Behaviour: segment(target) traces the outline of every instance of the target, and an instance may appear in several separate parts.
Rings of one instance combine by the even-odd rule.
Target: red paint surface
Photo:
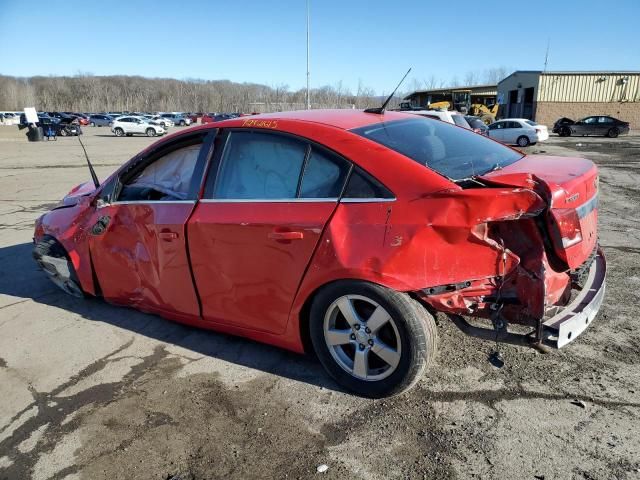
[[[566,249],[555,243],[551,253],[545,250],[543,238],[535,219],[549,222],[549,209],[577,208],[596,195],[597,168],[587,159],[530,156],[485,177],[490,187],[463,190],[443,177],[389,149],[344,130],[408,116],[390,111],[383,116],[343,110],[280,113],[253,117],[252,128],[274,129],[306,137],[339,153],[383,182],[397,196],[395,201],[371,203],[303,202],[200,202],[196,204],[116,204],[97,209],[92,186],[82,185],[64,200],[72,207],[54,210],[41,218],[36,228],[36,237],[47,234],[55,236],[68,251],[86,292],[101,293],[113,303],[129,304],[182,322],[241,335],[299,351],[303,349],[300,333],[303,308],[323,285],[341,279],[363,279],[401,291],[414,292],[426,303],[445,312],[487,316],[497,294],[510,299],[503,311],[508,320],[526,324],[543,315],[547,307],[565,304],[570,283],[567,271],[583,263],[595,247],[597,235],[597,209],[580,219],[583,241]],[[470,286],[438,294],[427,294],[426,288],[470,281]],[[103,214],[112,217],[105,234],[91,235],[91,228]],[[188,129],[241,127],[246,117]],[[159,141],[163,143],[183,134],[177,133]]]

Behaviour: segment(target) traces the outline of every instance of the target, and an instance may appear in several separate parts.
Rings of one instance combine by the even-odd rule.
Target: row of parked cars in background
[[[539,124],[535,121],[523,118],[511,118],[501,119],[486,126],[480,117],[467,115],[455,111],[425,110],[412,109],[404,112],[408,113],[433,118],[463,127],[506,144],[526,147],[549,139],[549,132],[547,126]],[[628,134],[630,129],[630,123],[608,116],[590,116],[577,121],[564,117],[555,122],[552,132],[564,137],[575,135],[595,135],[615,138],[622,134]]]
[[[155,113],[133,112],[111,112],[89,113],[65,112],[38,112],[38,121],[35,126],[42,127],[46,136],[59,136],[78,135],[82,134],[81,126],[102,127],[109,127],[116,136],[131,136],[137,134],[152,136],[159,136],[167,133],[168,129],[175,126],[189,126],[201,119],[202,124],[238,117],[240,113],[201,113],[163,112]],[[1,112],[1,120],[10,119],[5,124],[16,124],[21,128],[26,128],[28,124],[24,113],[18,112]]]

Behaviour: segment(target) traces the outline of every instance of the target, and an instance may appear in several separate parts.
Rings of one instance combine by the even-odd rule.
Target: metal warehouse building
[[[559,117],[568,117],[575,120],[591,115],[609,115],[631,123],[631,128],[640,129],[640,71],[620,72],[568,72],[516,71],[498,83],[497,90],[497,100],[500,105],[499,118],[528,118],[550,127]]]

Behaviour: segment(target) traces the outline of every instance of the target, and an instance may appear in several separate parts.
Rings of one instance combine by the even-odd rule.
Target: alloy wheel
[[[379,381],[389,376],[396,370],[401,358],[401,340],[397,325],[386,309],[368,297],[357,295],[345,295],[335,300],[327,310],[324,320],[324,338],[329,351],[336,363],[344,370],[354,377],[366,381]]]

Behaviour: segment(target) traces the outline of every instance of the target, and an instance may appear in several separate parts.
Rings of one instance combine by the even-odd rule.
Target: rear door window
[[[281,135],[253,132],[232,131],[228,138],[222,158],[220,169],[216,184],[214,197],[219,199],[256,200],[272,200],[295,199],[297,194],[299,179],[307,153],[308,145],[304,142]]]

